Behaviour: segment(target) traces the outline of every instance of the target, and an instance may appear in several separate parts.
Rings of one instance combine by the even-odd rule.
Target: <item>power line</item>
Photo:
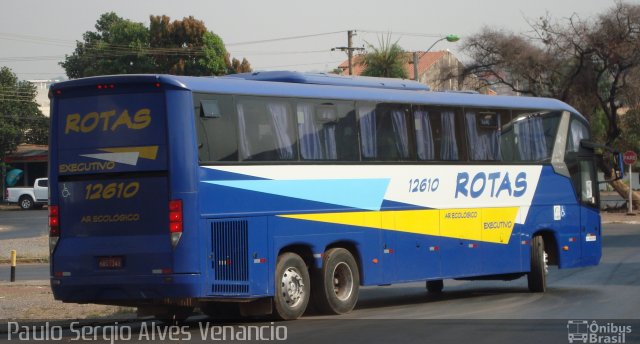
[[[306,54],[325,53],[328,51],[325,49],[321,50],[299,51],[235,51],[234,53],[238,54],[261,55],[289,55]]]
[[[20,97],[27,98],[35,96],[35,94],[25,93],[14,93],[4,92],[0,92],[0,99],[2,99],[2,97]]]
[[[160,54],[155,51],[157,50],[146,49],[144,50],[118,51],[114,52],[106,51],[89,51],[83,56],[89,56],[93,55],[103,57],[122,57],[131,56],[139,53],[152,51],[148,55],[182,56],[204,56],[204,53],[196,51],[184,52],[180,54],[169,53],[165,54]],[[290,55],[298,55],[309,54],[324,53],[328,50],[295,51],[259,51],[255,52],[251,51],[243,52],[245,51],[235,52],[237,54],[248,54],[256,56],[267,56]],[[51,60],[59,60],[65,58],[62,56],[33,56],[29,57],[0,57],[0,62],[29,62]]]
[[[279,68],[286,67],[305,66],[313,65],[328,64],[334,64],[342,62],[342,60],[338,61],[331,61],[319,62],[315,62],[299,64],[294,64],[284,65],[274,66],[260,67],[264,69],[271,68]]]
[[[433,38],[437,38],[445,36],[444,34],[422,33],[400,32],[389,31],[369,30],[358,30],[358,32],[368,33],[383,34],[392,34],[406,36],[426,37]]]
[[[285,37],[270,39],[251,41],[232,43],[225,44],[225,46],[231,46],[246,45],[255,44],[268,43],[280,41],[300,39],[305,38],[321,36],[336,34],[340,33],[344,33],[346,31],[341,31],[331,32],[325,33],[311,34],[307,35],[295,36]]]
[[[6,118],[18,120],[29,120],[34,121],[46,119],[48,120],[50,118],[45,116],[43,117],[23,116],[15,115],[17,116],[5,115],[1,115],[0,113],[0,118]]]
[[[22,41],[44,44],[56,45],[73,46],[77,43],[86,44],[84,42],[65,40],[47,37],[5,33],[0,32],[0,39]],[[337,31],[335,32],[330,32],[304,35],[284,37],[260,40],[231,43],[226,43],[225,46],[235,46],[257,44],[299,39],[322,36],[337,34],[345,32],[346,31]],[[164,52],[183,52],[185,48],[178,47],[174,48],[159,47],[157,48],[148,47],[146,49]],[[115,44],[109,44],[108,47],[112,49],[127,50],[136,48],[129,45]]]
[[[205,56],[206,54],[202,47],[193,48],[187,47],[152,47],[147,44],[143,46],[137,46],[118,44],[103,44],[103,42],[91,43],[48,37],[0,32],[0,40],[10,40],[41,44],[80,48],[87,58],[106,58],[134,57],[137,55],[158,56],[193,57]],[[258,40],[227,43],[225,46],[230,47],[268,43],[317,37],[339,34],[346,32],[346,30],[338,31]],[[0,62],[28,62],[54,60],[64,60],[66,56],[73,56],[75,49],[71,55],[59,56],[48,55],[40,56],[24,56],[0,57]],[[312,50],[306,51],[260,51],[234,52],[234,54],[246,54],[255,56],[313,54],[326,52],[326,50]],[[428,37],[441,37],[441,34],[371,30],[357,30],[362,33],[384,33],[407,36]],[[275,66],[263,68],[275,68],[314,65],[334,62],[318,62],[316,63],[306,63]],[[44,73],[29,73],[20,74],[46,74]],[[58,73],[45,73],[49,74],[60,74]]]

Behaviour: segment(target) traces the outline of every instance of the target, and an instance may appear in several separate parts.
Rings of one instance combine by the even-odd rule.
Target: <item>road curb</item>
[[[36,286],[49,287],[50,285],[50,281],[48,280],[19,280],[15,282],[1,281],[0,282],[0,286],[5,287],[15,287]]]
[[[49,259],[48,257],[44,258],[22,258],[18,257],[17,259],[17,263],[20,264],[34,264],[41,263],[39,264],[49,263]],[[11,263],[10,259],[8,259],[2,258],[4,259],[0,259],[0,265],[9,264]]]

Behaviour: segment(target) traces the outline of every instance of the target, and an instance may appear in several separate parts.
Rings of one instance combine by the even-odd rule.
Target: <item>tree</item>
[[[408,78],[408,75],[404,67],[407,62],[407,56],[402,48],[399,46],[398,41],[391,43],[390,34],[386,38],[379,36],[379,48],[367,42],[369,52],[365,53],[359,63],[365,67],[361,75],[366,76],[385,77],[396,78]]]
[[[230,56],[228,53],[227,56],[225,60],[228,67],[228,74],[232,74],[245,73],[252,72],[252,69],[249,62],[244,57],[242,61],[237,60],[239,59],[233,58],[230,63],[229,60]]]
[[[200,76],[221,75],[228,73],[232,66],[230,60],[227,64],[227,52],[221,37],[207,30],[203,22],[191,16],[178,20],[171,21],[168,16],[150,16],[150,27],[122,18],[112,12],[100,16],[95,26],[96,31],[89,31],[83,34],[83,42],[77,42],[75,51],[70,55],[66,55],[64,61],[60,63],[70,78],[76,78],[99,75],[143,73],[163,73]],[[248,62],[242,67],[250,69]]]
[[[36,94],[36,87],[32,84],[26,81],[19,81],[16,75],[7,67],[2,67],[0,70],[0,161],[3,161],[5,154],[13,152],[19,144],[23,143],[42,144],[47,144],[48,137],[49,119],[42,114],[35,100]]]
[[[65,56],[65,61],[60,63],[69,78],[78,78],[98,75],[144,73],[150,73],[155,71],[155,65],[153,59],[147,53],[149,45],[149,32],[143,24],[126,20],[112,12],[101,15],[95,26],[96,32],[88,31],[83,34],[83,42],[76,42],[76,48],[73,54]]]
[[[155,58],[160,72],[182,75],[221,75],[226,74],[227,67],[225,63],[226,49],[222,40],[218,35],[208,31],[203,22],[191,16],[183,19],[170,22],[170,18],[166,16],[150,16],[151,51]]]
[[[575,15],[561,22],[553,21],[548,15],[530,24],[534,34],[530,36],[522,36],[511,33],[484,28],[480,33],[469,38],[463,46],[463,50],[471,57],[472,62],[465,68],[464,75],[478,75],[482,86],[494,83],[505,85],[514,91],[527,95],[557,98],[571,104],[594,123],[603,118],[605,123],[602,139],[604,144],[616,147],[621,133],[619,122],[620,110],[625,104],[638,107],[640,103],[631,99],[640,86],[637,76],[640,69],[640,5],[624,3],[618,0],[613,7],[593,20],[583,20]],[[624,194],[629,189],[622,183],[611,183],[619,193]],[[606,175],[610,176],[611,170],[609,166],[601,166]],[[637,116],[638,112],[630,112],[632,116]]]

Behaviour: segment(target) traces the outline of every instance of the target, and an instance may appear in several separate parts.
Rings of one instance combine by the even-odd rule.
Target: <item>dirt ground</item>
[[[45,319],[49,320],[58,319],[77,319],[111,317],[131,317],[135,316],[135,309],[129,308],[89,304],[69,304],[54,300],[48,281],[28,281],[11,283],[7,282],[0,282],[0,319]]]

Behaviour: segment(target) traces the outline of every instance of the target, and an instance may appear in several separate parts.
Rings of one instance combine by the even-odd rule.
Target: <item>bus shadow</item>
[[[445,291],[437,294],[432,293],[428,293],[424,287],[400,287],[390,290],[383,287],[367,289],[361,291],[360,297],[355,309],[360,310],[391,307],[437,303],[487,297],[502,295],[519,294],[529,294],[527,287],[515,286],[506,286],[502,287],[490,286],[464,287],[464,289],[454,288],[448,291],[445,285]]]

